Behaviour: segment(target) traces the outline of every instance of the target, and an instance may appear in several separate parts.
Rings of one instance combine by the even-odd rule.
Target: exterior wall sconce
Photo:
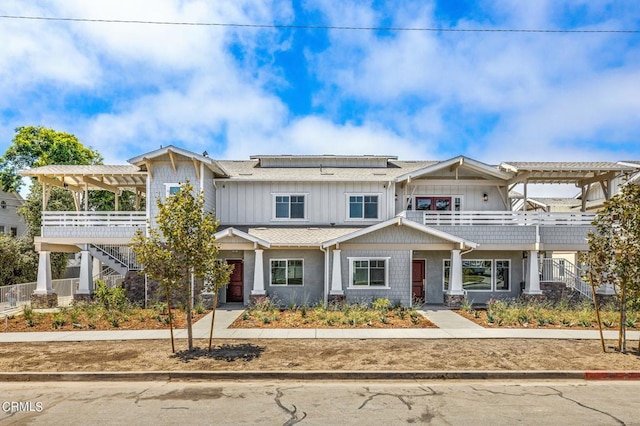
[[[488,200],[488,195],[489,194],[485,193],[483,195],[483,201],[487,202]]]

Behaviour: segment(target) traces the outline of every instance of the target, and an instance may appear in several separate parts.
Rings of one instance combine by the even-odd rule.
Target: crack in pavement
[[[297,413],[298,409],[293,403],[292,405],[293,409],[289,409],[282,404],[281,399],[284,395],[282,389],[276,387],[276,395],[274,399],[278,407],[283,410],[292,417],[283,424],[285,426],[290,426],[300,422],[307,417],[307,413],[303,411],[302,414],[303,414],[301,418],[299,418]],[[288,388],[287,390],[296,389],[294,388]]]
[[[548,386],[548,388],[556,392],[559,397],[566,400],[574,403],[581,407],[600,413],[609,417],[615,421],[619,424],[624,426],[626,423],[613,415],[609,413],[587,405],[582,403],[578,401],[565,396],[563,392],[552,387]]]
[[[371,401],[375,398],[381,396],[388,396],[396,398],[400,401],[407,406],[408,410],[412,410],[412,404],[404,399],[406,398],[426,396],[431,396],[438,395],[438,393],[432,389],[427,387],[427,389],[421,386],[418,388],[426,392],[423,394],[401,394],[393,393],[377,392],[373,393],[368,387],[363,388],[369,393],[372,393],[358,408],[359,410],[363,408]]]

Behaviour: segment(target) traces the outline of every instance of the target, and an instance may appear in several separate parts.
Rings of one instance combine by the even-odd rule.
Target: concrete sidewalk
[[[227,305],[217,308],[213,335],[215,339],[276,339],[280,338],[297,339],[447,339],[454,338],[477,339],[501,338],[536,339],[600,339],[598,330],[544,329],[528,329],[484,328],[462,317],[449,309],[436,306],[425,306],[419,312],[440,328],[426,329],[229,329],[229,325],[244,312],[244,307],[237,305]],[[19,342],[86,341],[109,340],[134,340],[167,339],[171,336],[168,330],[118,330],[116,331],[81,331],[0,333],[0,343]],[[209,338],[211,313],[193,325],[194,338],[200,339]],[[608,330],[604,332],[605,339],[618,339],[617,330]],[[188,337],[185,329],[174,330],[174,336],[179,339]],[[639,331],[627,331],[628,340],[638,340],[640,335]]]

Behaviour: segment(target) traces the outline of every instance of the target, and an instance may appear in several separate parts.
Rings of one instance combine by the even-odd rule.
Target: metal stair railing
[[[578,292],[581,296],[590,300],[593,300],[591,285],[583,280],[582,278],[584,271],[569,261],[562,258],[563,262],[557,259],[547,258],[542,259],[542,277],[544,281],[548,281],[563,282],[568,287]]]
[[[102,254],[128,270],[140,270],[142,269],[141,265],[137,262],[135,254],[130,246],[122,245],[91,245],[97,252]]]

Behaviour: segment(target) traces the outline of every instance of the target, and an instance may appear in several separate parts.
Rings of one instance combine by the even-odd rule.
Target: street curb
[[[50,372],[0,373],[0,382],[64,382],[111,381],[171,381],[194,380],[205,381],[228,380],[286,380],[309,381],[390,380],[568,380],[640,380],[640,371],[151,371],[147,372]]]

